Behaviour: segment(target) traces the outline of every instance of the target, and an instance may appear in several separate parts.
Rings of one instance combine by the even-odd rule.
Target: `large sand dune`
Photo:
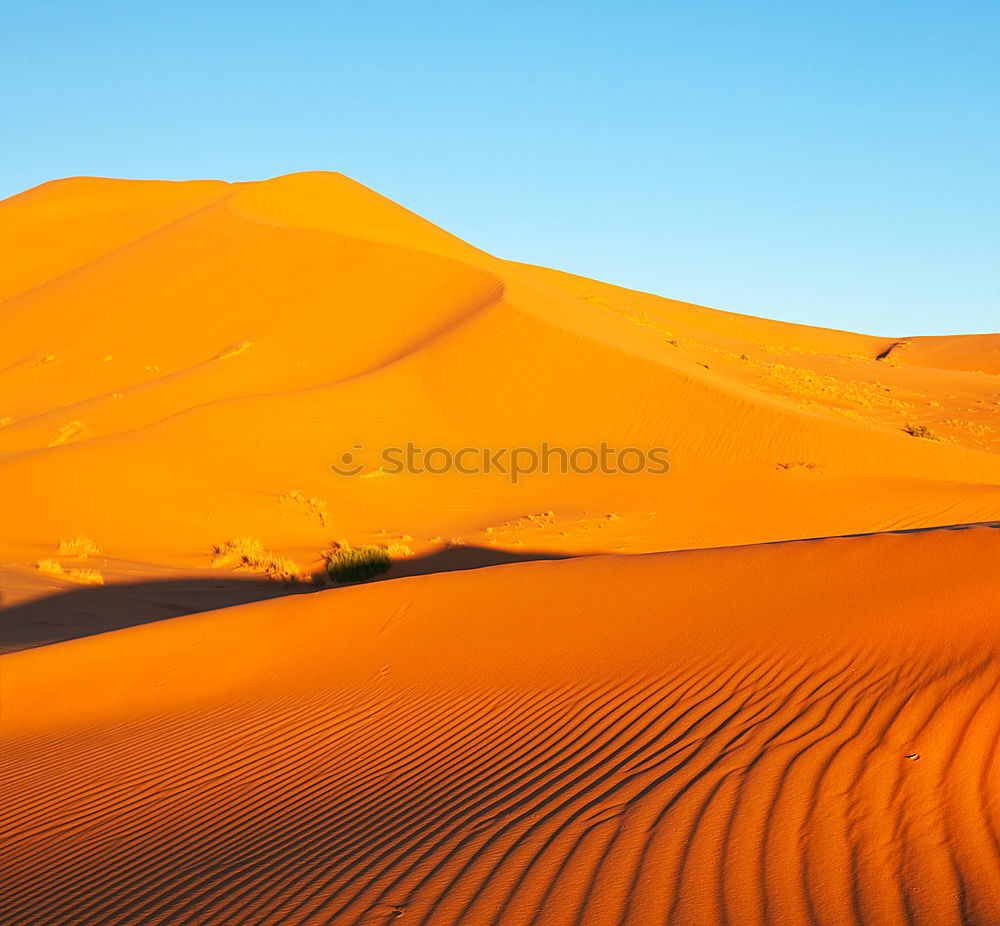
[[[557,553],[657,551],[979,521],[994,518],[1000,501],[997,354],[1000,335],[947,339],[883,339],[733,315],[490,257],[339,174],[300,174],[255,184],[174,183],[81,179],[51,183],[0,204],[0,234],[15,242],[0,313],[0,505],[18,529],[0,535],[0,562],[29,571],[65,538],[85,534],[102,549],[107,580],[207,569],[209,548],[233,535],[250,536],[309,570],[331,538],[403,542],[418,554],[456,543]],[[505,476],[379,476],[379,449],[412,440],[424,447],[612,444],[670,448],[670,476],[529,476],[513,487]],[[357,443],[371,479],[336,478],[327,467]],[[326,505],[327,522],[281,503],[293,489]],[[915,438],[904,427],[925,425],[939,440]]]
[[[21,926],[284,924],[813,924],[1000,925],[1000,714],[997,628],[1000,617],[1000,335],[884,338],[795,325],[696,306],[491,256],[339,174],[307,173],[256,183],[168,183],[81,178],[52,182],[0,204],[0,577],[0,652],[0,700],[4,796],[0,811],[0,923]],[[411,441],[422,447],[669,447],[669,473],[440,474],[386,473],[378,452]],[[212,548],[239,537],[259,541],[284,575],[317,571],[331,545],[384,544],[396,560],[385,581],[334,589],[271,581],[262,565],[213,567]],[[361,474],[339,477],[329,467],[355,446]]]
[[[489,924],[944,924],[1000,922],[997,778],[1000,666],[995,655],[1000,531],[982,527],[629,557],[600,557],[407,579],[187,617],[5,656],[4,695],[8,743],[3,855],[4,923],[336,924],[405,922]]]

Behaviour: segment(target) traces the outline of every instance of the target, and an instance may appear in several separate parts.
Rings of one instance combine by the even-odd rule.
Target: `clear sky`
[[[591,2],[586,0],[355,2],[48,2],[5,3],[0,18],[0,196],[67,174],[244,180],[309,169],[340,170],[498,256],[550,266],[665,295],[741,312],[886,335],[1000,331],[1000,4],[995,0],[842,0]]]

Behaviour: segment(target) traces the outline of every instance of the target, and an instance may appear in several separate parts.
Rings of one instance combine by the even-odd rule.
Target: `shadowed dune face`
[[[0,612],[0,654],[63,641],[199,612],[229,607],[255,601],[313,592],[330,586],[333,582],[322,569],[311,581],[280,583],[268,579],[219,576],[209,578],[187,577],[131,582],[119,581],[109,585],[78,586],[69,590],[38,595],[24,576],[6,576],[7,584],[14,587],[12,598]],[[462,546],[395,561],[379,581],[434,573],[464,570],[511,563],[563,558],[557,554]]]
[[[389,923],[400,917],[423,923],[958,924],[1000,921],[996,756],[1000,736],[995,645],[1000,593],[990,571],[1000,556],[1000,530],[979,528],[682,553],[527,564],[399,581],[260,603],[15,654],[3,660],[8,752],[19,783],[4,806],[4,923]]]

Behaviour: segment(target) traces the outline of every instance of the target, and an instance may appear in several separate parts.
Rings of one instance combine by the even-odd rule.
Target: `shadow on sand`
[[[256,577],[250,578],[230,573],[205,578],[195,577],[74,588],[0,609],[0,654],[55,643],[180,616],[285,596],[315,593],[329,586],[308,581],[285,585]],[[413,576],[471,569],[518,562],[569,558],[565,555],[527,551],[518,553],[483,547],[454,547],[423,556],[395,562],[388,572],[370,581],[384,581]]]

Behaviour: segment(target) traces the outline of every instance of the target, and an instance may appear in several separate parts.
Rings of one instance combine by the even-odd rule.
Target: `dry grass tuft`
[[[220,567],[233,565],[237,568],[244,567],[250,568],[264,557],[263,545],[260,540],[244,537],[238,537],[228,540],[220,545],[214,545],[212,549],[212,566]]]
[[[58,551],[58,555],[67,557],[78,558],[86,558],[90,555],[95,555],[100,553],[100,549],[96,543],[87,537],[82,536],[78,536],[68,540],[60,540]]]
[[[265,551],[262,542],[253,538],[236,537],[212,548],[212,566],[217,567],[231,566],[235,569],[244,569],[263,573],[275,581],[290,582],[297,580],[300,575],[298,567],[293,560],[277,556],[269,551]]]
[[[263,564],[263,570],[267,577],[277,582],[290,583],[296,581],[300,578],[300,571],[293,559],[278,557],[268,553],[268,558]]]
[[[244,341],[231,346],[218,354],[217,359],[221,360],[230,358],[238,355],[249,349],[251,342],[249,341]]]
[[[293,489],[278,498],[282,504],[289,504],[317,518],[321,526],[326,526],[326,503],[316,497],[309,496],[297,489]]]
[[[49,441],[48,447],[55,447],[66,443],[87,432],[87,426],[82,422],[77,419],[60,428],[59,433]]]
[[[53,559],[49,558],[38,561],[37,567],[39,571],[51,575],[56,575],[71,582],[88,585],[104,585],[103,575],[96,569],[76,569],[64,570],[61,563]]]
[[[104,585],[104,579],[100,572],[94,569],[75,569],[64,573],[64,577],[69,580],[76,583],[90,585]]]

